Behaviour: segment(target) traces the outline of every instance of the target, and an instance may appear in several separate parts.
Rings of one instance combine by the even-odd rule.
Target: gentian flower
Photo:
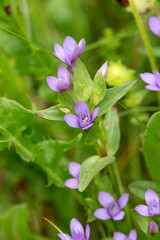
[[[102,220],[112,219],[117,220],[115,221],[121,220],[124,218],[125,212],[123,211],[121,211],[125,206],[127,203],[129,199],[129,194],[126,194],[128,193],[122,195],[116,203],[115,199],[109,193],[104,191],[100,191],[98,194],[98,199],[100,203],[104,208],[100,208],[98,209],[94,212],[94,216]]]
[[[159,228],[156,222],[152,221],[150,221],[148,228],[149,229],[149,233],[154,235],[155,234],[158,232],[159,232]]]
[[[81,166],[79,163],[74,162],[70,162],[69,165],[69,171],[70,173],[74,178],[67,179],[64,184],[67,187],[73,189],[78,189],[79,185],[79,180],[80,176]]]
[[[156,215],[160,215],[160,207],[159,198],[156,192],[150,189],[148,189],[145,193],[145,200],[148,206],[144,205],[140,205],[136,206],[135,211],[137,211],[140,215],[145,216],[150,216],[152,217]]]
[[[152,16],[149,18],[149,27],[153,34],[154,34],[160,37],[160,19],[158,17]]]
[[[135,229],[134,229],[130,231],[129,236],[127,236],[120,232],[114,232],[114,236],[113,234],[114,240],[137,240],[137,233]]]
[[[157,70],[153,70],[153,74],[147,72],[142,74],[140,74],[141,79],[148,84],[150,85],[146,85],[145,88],[149,90],[156,91],[160,91],[160,74]]]
[[[49,87],[53,90],[57,92],[62,92],[66,90],[66,89],[70,90],[71,86],[72,79],[71,75],[67,69],[63,66],[60,66],[58,69],[58,78],[57,78],[53,76],[48,76],[47,79],[47,83]]]
[[[108,62],[106,61],[97,72],[96,75],[101,74],[102,74],[102,77],[107,78],[108,72]]]
[[[76,41],[72,38],[73,37],[67,36],[64,41],[63,43],[63,47],[58,44],[55,44],[54,49],[55,52],[52,53],[63,62],[67,64],[70,68],[72,72],[74,72],[76,61],[78,57],[80,57],[85,47],[85,40],[83,37],[77,45]]]
[[[70,226],[71,236],[70,236],[67,234],[64,235],[70,240],[89,240],[90,234],[90,228],[88,223],[86,226],[85,233],[82,225],[77,219],[73,218],[70,223]],[[59,236],[61,240],[66,240],[66,239],[61,233],[57,235]]]
[[[64,117],[65,120],[68,125],[74,128],[82,128],[80,129],[85,130],[89,128],[93,125],[93,121],[97,116],[99,112],[99,107],[95,108],[95,109],[90,116],[90,114],[88,106],[84,102],[80,101],[79,101],[75,104],[74,108],[75,112],[77,115],[77,116],[73,114],[66,114]]]

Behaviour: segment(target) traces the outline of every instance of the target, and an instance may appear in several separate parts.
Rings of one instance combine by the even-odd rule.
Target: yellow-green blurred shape
[[[134,0],[136,7],[139,13],[143,13],[147,12],[152,9],[155,3],[155,0]],[[131,6],[129,6],[125,9],[131,12],[132,10]]]

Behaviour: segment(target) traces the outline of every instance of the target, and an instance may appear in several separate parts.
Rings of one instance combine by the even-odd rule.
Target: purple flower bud
[[[114,232],[113,238],[115,239],[113,240],[137,240],[137,233],[135,229],[134,229],[130,231],[129,236],[127,236],[120,232]]]
[[[154,34],[160,37],[160,19],[158,17],[152,16],[149,18],[149,27],[153,34]]]
[[[70,223],[70,226],[71,236],[67,235],[69,234],[65,234],[66,237],[70,240],[89,240],[90,234],[90,228],[88,223],[86,226],[85,233],[82,225],[77,219],[73,218]],[[58,234],[59,238],[62,240],[66,240],[66,238],[62,235],[64,234],[59,233],[61,234]]]
[[[100,208],[98,209],[94,212],[94,216],[102,220],[112,219],[117,220],[115,221],[121,220],[124,218],[125,212],[123,211],[121,211],[125,206],[127,203],[129,199],[129,194],[126,194],[128,193],[122,195],[116,203],[115,199],[109,193],[104,191],[100,191],[98,194],[98,199],[100,203],[104,208]]]
[[[72,79],[71,75],[67,69],[63,66],[60,66],[58,69],[58,78],[57,78],[53,76],[48,76],[47,79],[47,83],[49,87],[53,90],[57,92],[62,92],[66,90],[66,89],[70,90],[71,86]]]
[[[140,74],[141,79],[148,84],[150,85],[146,85],[145,88],[149,90],[156,91],[160,91],[160,74],[157,70],[153,70],[153,74],[147,72],[142,74]]]
[[[148,206],[144,205],[139,205],[135,207],[135,211],[137,211],[140,215],[145,216],[150,216],[152,217],[156,215],[160,215],[160,213],[159,198],[156,192],[150,189],[148,189],[145,193],[145,200]]]
[[[67,187],[73,189],[78,189],[79,185],[79,181],[81,168],[81,165],[75,162],[70,162],[69,165],[69,171],[70,173],[74,178],[67,179],[64,184]]]
[[[55,44],[54,49],[55,52],[52,53],[63,62],[67,64],[69,66],[72,73],[74,72],[77,58],[80,57],[85,47],[85,40],[83,37],[80,41],[78,45],[75,40],[72,37],[68,36],[64,39],[63,46],[62,48],[59,44]]]
[[[151,220],[148,227],[149,229],[149,233],[152,234],[157,234],[155,233],[159,232],[159,228],[156,222],[152,221]]]
[[[108,62],[106,61],[97,72],[96,75],[100,74],[101,72],[102,76],[102,77],[107,78],[108,72]]]
[[[98,107],[93,111],[91,115],[90,114],[88,106],[84,102],[78,101],[75,105],[74,109],[77,116],[72,114],[66,114],[64,117],[65,120],[68,125],[74,128],[82,128],[80,129],[85,130],[89,128],[93,125],[93,121],[97,116],[99,112],[99,107]]]

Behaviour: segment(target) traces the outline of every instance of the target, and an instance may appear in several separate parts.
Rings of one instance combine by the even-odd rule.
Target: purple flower
[[[147,72],[142,74],[140,74],[141,79],[148,84],[150,85],[146,85],[145,88],[149,90],[156,91],[160,91],[160,74],[157,70],[153,70],[153,74]]]
[[[124,218],[125,212],[123,211],[121,211],[125,206],[127,203],[129,199],[129,194],[126,194],[128,193],[122,195],[116,203],[115,199],[109,193],[104,191],[100,191],[98,194],[98,199],[100,203],[104,208],[100,208],[98,209],[94,212],[94,216],[102,220],[112,219],[117,220],[115,221],[121,220]]]
[[[67,69],[63,66],[61,65],[58,69],[58,78],[57,78],[53,76],[48,76],[47,79],[47,83],[49,87],[53,90],[57,92],[62,92],[67,89],[70,90],[71,86],[72,79],[71,75]]]
[[[102,77],[107,78],[108,72],[108,62],[106,61],[97,72],[96,75],[100,74],[101,72],[102,76]]]
[[[152,217],[156,215],[160,215],[160,211],[159,198],[156,192],[150,189],[148,189],[145,193],[145,200],[148,206],[144,205],[140,205],[136,206],[135,210],[141,215],[144,216],[150,216]]]
[[[151,220],[148,227],[149,229],[149,233],[152,234],[157,234],[155,233],[159,232],[159,228],[156,222],[152,221]]]
[[[83,102],[79,101],[75,104],[74,108],[75,112],[77,115],[78,116],[71,114],[66,114],[64,117],[65,120],[68,125],[74,128],[82,128],[80,129],[85,130],[89,128],[93,125],[93,121],[97,116],[99,112],[99,107],[95,108],[95,109],[90,116],[90,114],[88,106]]]
[[[149,18],[149,27],[153,34],[154,34],[160,37],[160,19],[158,17],[152,16]]]
[[[64,184],[67,187],[73,189],[78,189],[79,185],[79,181],[81,168],[81,165],[75,162],[70,162],[69,165],[69,171],[70,173],[74,178],[67,179]]]
[[[74,71],[74,70],[77,58],[80,57],[85,47],[85,40],[83,37],[77,45],[76,41],[72,38],[73,37],[67,36],[64,41],[63,43],[63,47],[58,44],[55,44],[54,49],[55,52],[52,53],[63,62],[67,64],[70,68],[73,73]]]
[[[73,218],[70,223],[70,226],[71,236],[70,236],[67,234],[64,235],[70,240],[89,240],[90,234],[90,228],[88,223],[86,226],[85,233],[82,225],[77,219]],[[59,236],[61,240],[66,240],[66,239],[61,233],[57,235]]]
[[[120,232],[114,232],[114,236],[113,234],[114,240],[137,240],[137,233],[135,229],[134,229],[130,231],[129,236],[127,236]]]

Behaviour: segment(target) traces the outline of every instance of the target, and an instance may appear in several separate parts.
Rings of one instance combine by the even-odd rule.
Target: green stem
[[[136,22],[141,34],[142,38],[144,42],[144,44],[147,50],[149,58],[149,60],[153,70],[157,69],[156,64],[156,62],[152,52],[151,46],[146,33],[143,23],[141,19],[138,11],[135,4],[134,0],[129,0],[129,2],[132,8],[133,14],[135,18]]]
[[[119,171],[116,160],[115,162],[112,163],[114,172],[116,178],[119,191],[119,192],[121,196],[124,192],[122,183]]]

